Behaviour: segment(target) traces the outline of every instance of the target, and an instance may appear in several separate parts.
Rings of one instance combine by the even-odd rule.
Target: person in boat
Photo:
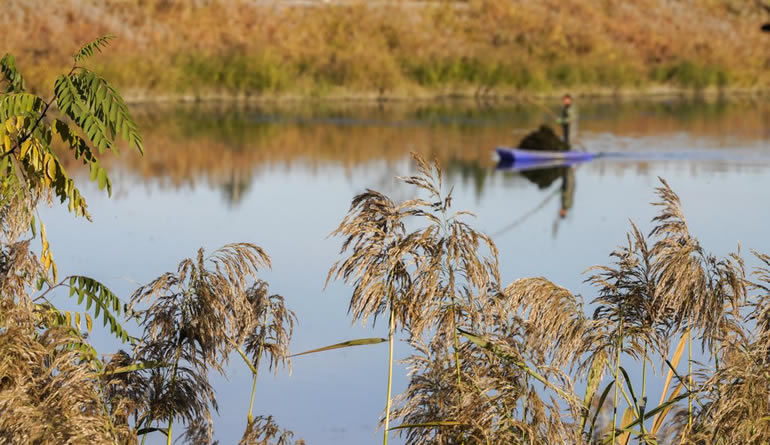
[[[577,126],[577,110],[570,95],[566,94],[562,99],[564,105],[560,116],[555,115],[557,124],[562,126],[563,133],[561,138],[548,124],[540,125],[538,129],[527,134],[515,147],[521,149],[535,151],[567,151],[571,150],[570,141],[575,141]]]
[[[577,109],[573,102],[572,96],[569,94],[565,94],[562,98],[563,107],[560,115],[557,119],[557,123],[561,125],[563,132],[563,141],[569,148],[572,140],[574,142],[577,131],[577,121],[578,117],[577,113]]]

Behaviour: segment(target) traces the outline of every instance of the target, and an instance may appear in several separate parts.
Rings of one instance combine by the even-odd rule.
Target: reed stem
[[[614,445],[616,441],[617,421],[618,392],[618,386],[620,382],[619,373],[623,335],[623,320],[621,316],[619,327],[619,331],[618,340],[616,348],[615,382],[613,408],[612,433],[612,439],[611,443]]]
[[[247,417],[247,421],[249,425],[253,422],[252,412],[255,396],[257,381],[257,374],[253,374],[253,381],[251,394],[249,407]]]
[[[178,364],[180,359],[181,353],[181,336],[177,343],[176,360],[175,360],[170,383],[170,389],[172,392],[175,391],[176,380],[178,369]],[[167,438],[166,445],[172,445],[172,432],[173,420],[175,413],[172,407],[172,410],[169,416],[169,421],[167,431]]]
[[[640,444],[646,444],[646,441],[644,439],[646,436],[646,432],[644,420],[647,399],[646,398],[646,370],[648,350],[648,344],[645,342],[643,357],[642,384],[641,400],[641,404],[639,407],[639,412],[637,413],[640,421],[640,426],[642,434],[640,440]]]
[[[263,349],[263,345],[261,344],[257,358],[255,363],[252,369],[253,375],[253,381],[251,397],[249,406],[249,410],[247,416],[247,420],[250,425],[253,420],[252,412],[255,396],[256,387],[258,376],[259,366]]]
[[[253,382],[249,408],[247,416],[247,421],[249,425],[253,422],[253,418],[252,414],[258,376],[259,366],[264,347],[264,333],[265,325],[267,322],[267,310],[265,312],[262,323],[263,335],[260,341],[260,345],[258,351],[255,362],[252,367],[246,355],[238,348],[239,351],[244,359],[248,363],[253,374]]]
[[[647,360],[648,346],[645,342],[645,345],[643,357],[642,388],[641,397],[644,399],[646,396],[646,368]]]
[[[385,421],[384,430],[383,445],[387,445],[388,440],[391,400],[392,380],[393,358],[394,341],[395,319],[394,309],[391,303],[390,313],[389,332],[389,350],[388,373],[387,396],[385,414]]]
[[[688,433],[692,426],[693,399],[692,392],[693,387],[692,366],[692,321],[688,319],[688,393],[689,391],[688,400]]]
[[[461,375],[459,353],[459,342],[457,332],[457,326],[454,297],[452,297],[451,314],[452,316],[453,330],[454,353],[456,368],[456,373],[458,389],[458,409],[460,405],[462,400],[461,381]]]

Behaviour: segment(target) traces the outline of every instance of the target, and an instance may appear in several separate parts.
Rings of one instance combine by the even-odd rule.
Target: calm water
[[[60,208],[42,210],[60,273],[80,273],[99,279],[127,300],[134,288],[171,269],[202,246],[210,250],[228,242],[247,241],[260,245],[272,256],[273,268],[263,274],[274,292],[283,294],[300,320],[291,349],[296,352],[353,338],[387,335],[387,325],[352,326],[346,312],[351,289],[336,283],[323,290],[327,270],[337,258],[339,240],[326,238],[343,217],[354,194],[373,187],[401,200],[412,196],[413,191],[393,178],[411,172],[410,151],[439,159],[447,173],[446,185],[455,189],[454,208],[474,211],[476,227],[492,235],[500,251],[501,271],[505,284],[523,276],[544,275],[590,300],[594,297],[580,273],[593,264],[607,263],[609,252],[623,240],[631,218],[648,231],[657,176],[665,177],[682,198],[690,226],[706,248],[721,256],[741,246],[770,252],[767,222],[770,218],[770,107],[749,101],[728,102],[658,102],[581,104],[581,142],[590,149],[616,155],[574,168],[574,198],[565,218],[560,218],[562,172],[521,173],[496,170],[491,154],[496,145],[514,143],[548,117],[536,107],[474,104],[288,106],[253,109],[203,108],[155,109],[135,108],[146,139],[146,157],[127,155],[108,162],[113,181],[113,197],[109,199],[80,177],[95,222],[77,221]],[[261,372],[254,412],[274,415],[278,423],[314,444],[365,444],[382,440],[375,428],[384,403],[388,346],[383,344],[295,358],[292,374]],[[229,380],[216,380],[220,410],[215,434],[222,444],[235,443],[244,429],[251,374],[236,356],[229,366]],[[100,351],[111,352],[118,346],[96,327],[92,339]],[[405,369],[398,368],[394,389],[396,395],[406,387]],[[403,342],[395,350],[402,359],[410,352]],[[65,294],[60,296],[59,305],[72,307]]]

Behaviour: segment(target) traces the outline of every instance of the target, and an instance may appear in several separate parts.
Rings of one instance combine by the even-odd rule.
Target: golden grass
[[[417,3],[395,0],[370,5],[364,2],[299,7],[239,0],[204,1],[193,4],[179,0],[149,1],[110,0],[103,2],[12,0],[5,2],[0,24],[15,31],[4,35],[4,50],[15,53],[31,84],[39,90],[67,64],[67,47],[74,53],[80,43],[109,32],[120,36],[110,53],[92,61],[93,66],[120,87],[129,98],[154,100],[160,97],[234,97],[415,96],[455,94],[513,94],[574,89],[588,92],[646,89],[661,85],[677,88],[734,87],[766,90],[770,85],[766,36],[759,31],[763,10],[753,3],[728,0],[698,0],[687,4],[662,0],[623,1],[551,0],[474,0],[467,2],[442,1]]]

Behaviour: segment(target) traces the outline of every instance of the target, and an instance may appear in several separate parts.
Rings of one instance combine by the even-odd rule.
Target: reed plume
[[[290,431],[281,428],[276,424],[271,416],[259,416],[247,425],[247,428],[238,445],[290,445],[288,444],[302,445],[306,443],[301,439],[292,442],[294,434]]]
[[[249,366],[253,374],[253,381],[249,409],[247,416],[247,432],[251,429],[250,425],[253,421],[252,413],[260,362],[263,356],[267,356],[269,369],[275,369],[279,364],[291,367],[289,355],[289,344],[297,318],[294,312],[286,308],[283,296],[276,294],[268,294],[268,284],[260,279],[247,290],[246,297],[251,307],[256,323],[246,329],[247,334],[243,344],[245,351],[238,347],[238,351]]]
[[[216,399],[208,377],[209,369],[224,375],[223,365],[236,345],[241,345],[257,322],[248,290],[250,280],[255,280],[258,269],[269,266],[269,258],[259,247],[246,243],[225,245],[206,259],[202,248],[195,259],[185,259],[179,265],[176,273],[167,273],[135,291],[131,300],[132,309],[149,302],[148,307],[136,309],[136,315],[144,333],[134,353],[143,361],[169,363],[168,367],[149,370],[146,392],[149,403],[148,411],[140,417],[140,426],[149,426],[156,421],[168,421],[167,437],[170,444],[173,421],[178,418],[189,425],[204,417],[212,427],[210,407],[217,409]]]
[[[703,401],[696,412],[693,426],[686,439],[693,443],[717,444],[723,443],[761,444],[770,441],[770,424],[767,417],[770,407],[770,328],[768,315],[770,311],[770,256],[754,252],[761,265],[752,274],[756,281],[746,281],[747,286],[756,293],[745,307],[750,310],[736,327],[740,334],[724,339],[719,348],[720,360],[718,369],[704,369],[702,373]],[[754,331],[747,328],[754,325]]]
[[[463,398],[460,388],[462,378],[457,327],[478,325],[483,314],[478,303],[488,291],[497,286],[497,251],[488,237],[474,230],[460,218],[468,212],[449,213],[453,193],[443,194],[442,173],[437,163],[429,164],[417,154],[412,154],[418,171],[416,175],[399,178],[406,183],[416,187],[418,192],[426,195],[397,204],[382,194],[369,190],[353,199],[349,213],[332,235],[344,236],[342,254],[351,249],[349,257],[330,268],[329,277],[355,284],[349,308],[354,320],[365,322],[370,315],[375,318],[386,311],[390,311],[390,339],[389,380],[384,426],[386,443],[390,416],[390,384],[392,369],[392,345],[395,328],[407,329],[413,339],[419,340],[425,332],[431,331],[433,353],[454,349],[456,397],[460,405]],[[419,227],[409,233],[406,229],[406,221]],[[490,257],[483,257],[479,253],[483,246],[490,252]]]
[[[393,358],[393,342],[396,329],[419,323],[422,316],[423,304],[413,290],[413,280],[408,268],[413,267],[421,239],[406,232],[405,221],[408,217],[418,215],[421,200],[412,200],[397,204],[387,197],[375,191],[369,190],[353,198],[348,214],[331,235],[344,237],[341,254],[351,251],[348,257],[332,266],[327,277],[327,284],[333,277],[354,285],[348,310],[354,321],[360,321],[365,324],[371,316],[376,324],[377,317],[384,313],[389,313],[389,349],[388,374],[383,443],[387,443],[390,414]]]
[[[64,327],[53,327],[40,332],[35,323],[14,323],[21,319],[33,320],[23,307],[18,306],[3,312],[3,328],[0,332],[0,434],[0,442],[11,444],[39,443],[44,444],[77,444],[95,441],[101,443],[123,443],[136,437],[127,425],[115,425],[105,412],[100,393],[98,382],[90,362],[82,360],[81,352],[72,345],[82,343],[81,336]]]

